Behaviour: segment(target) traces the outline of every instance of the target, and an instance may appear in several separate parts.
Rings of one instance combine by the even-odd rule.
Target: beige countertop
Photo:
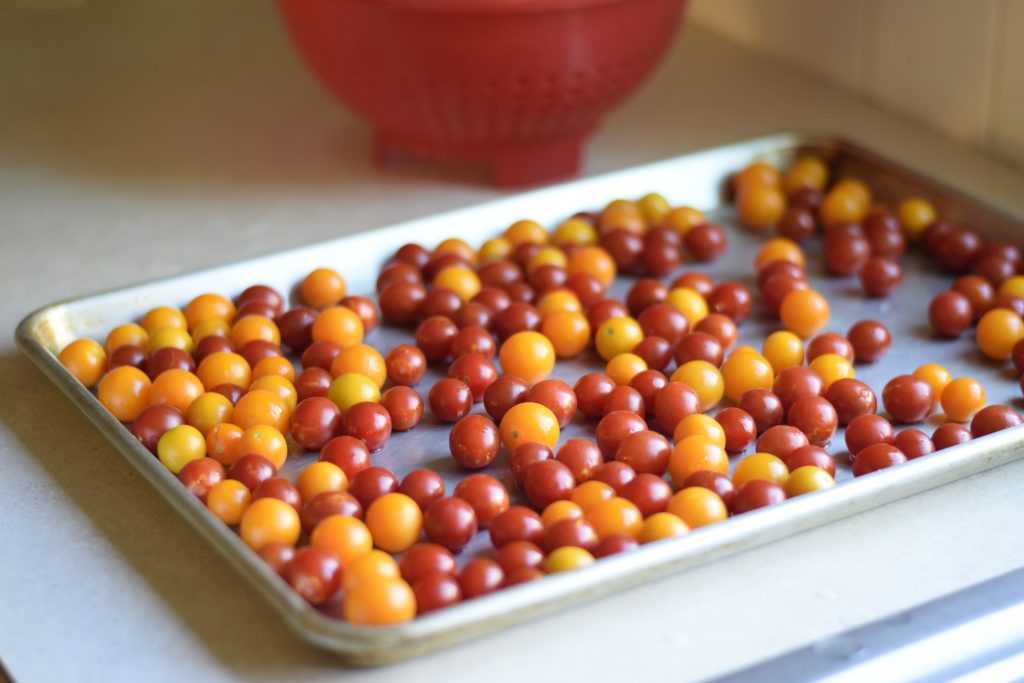
[[[12,345],[13,328],[27,312],[54,300],[221,263],[477,202],[499,194],[486,186],[409,167],[385,174],[369,165],[369,130],[339,108],[315,85],[292,55],[268,3],[96,3],[48,12],[0,9],[0,267],[5,291],[0,307],[0,371],[6,389],[0,404],[2,469],[0,657],[16,680],[195,681],[441,680],[442,676],[479,680],[678,680],[731,670],[1024,565],[1019,493],[1024,463],[1008,466],[561,614],[379,671],[349,671],[292,635],[248,585],[194,533]],[[654,79],[609,120],[590,146],[585,173],[594,174],[780,129],[815,129],[850,134],[944,177],[957,178],[978,195],[1024,215],[1024,176],[846,92],[695,29],[686,32]]]

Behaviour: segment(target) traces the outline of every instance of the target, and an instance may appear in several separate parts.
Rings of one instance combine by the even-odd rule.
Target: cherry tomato
[[[502,345],[499,352],[499,359],[504,372],[521,378],[531,385],[547,377],[553,369],[555,362],[555,349],[551,342],[541,333],[530,331],[524,331],[513,334]]]

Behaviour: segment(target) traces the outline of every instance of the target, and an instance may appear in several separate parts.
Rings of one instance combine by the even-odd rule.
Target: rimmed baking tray
[[[963,192],[854,143],[829,135],[783,133],[688,154],[677,158],[547,188],[259,258],[52,304],[27,316],[15,333],[20,348],[90,419],[159,493],[237,568],[304,639],[337,653],[350,665],[380,665],[440,648],[805,530],[1004,464],[1024,454],[1024,428],[1007,430],[853,481],[844,458],[838,456],[840,485],[637,550],[602,560],[590,567],[500,591],[397,626],[381,628],[358,627],[322,614],[299,598],[230,529],[211,515],[57,360],[55,353],[81,335],[102,339],[114,325],[137,318],[156,304],[182,305],[195,295],[212,290],[233,296],[250,283],[262,282],[287,293],[313,266],[328,265],[345,274],[351,292],[371,292],[380,265],[405,241],[432,245],[453,234],[478,244],[518,218],[529,217],[550,225],[579,210],[601,206],[611,199],[659,191],[674,204],[696,205],[729,230],[730,249],[713,264],[684,264],[683,269],[702,270],[720,279],[752,280],[751,266],[760,238],[738,229],[731,209],[722,198],[727,176],[756,158],[783,164],[797,154],[812,151],[828,159],[838,174],[865,178],[880,201],[894,202],[911,194],[929,197],[947,218],[968,224],[990,238],[1014,238],[1021,233],[1022,219],[985,205]],[[858,376],[879,391],[886,380],[931,359],[944,364],[956,375],[968,373],[984,381],[991,402],[1011,402],[1019,393],[1015,377],[1003,367],[983,360],[968,337],[953,342],[932,340],[927,329],[926,306],[932,295],[949,286],[949,279],[915,254],[904,260],[904,283],[890,300],[865,300],[854,280],[826,278],[811,244],[808,248],[810,277],[834,305],[829,329],[844,333],[853,322],[866,318],[882,319],[894,333],[894,348],[879,364],[858,367]],[[444,475],[450,488],[460,476],[447,458],[447,428],[427,419],[413,432],[394,436],[375,460],[400,475],[415,467],[432,466]],[[777,322],[755,316],[741,327],[741,341],[758,345]],[[559,364],[555,374],[571,381],[598,363],[591,357]],[[409,338],[409,332],[382,328],[371,334],[368,341],[385,349]],[[287,475],[314,459],[316,455],[295,453],[284,468]],[[563,431],[563,438],[585,434],[592,428],[578,420]],[[506,482],[510,480],[502,457],[490,471]],[[612,292],[621,297],[630,282],[622,277]],[[467,551],[487,547],[482,533]],[[301,234],[301,216],[296,217],[296,231]],[[832,443],[842,444],[841,432]]]

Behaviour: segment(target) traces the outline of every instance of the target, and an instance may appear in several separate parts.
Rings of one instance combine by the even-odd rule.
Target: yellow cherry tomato
[[[175,327],[169,327],[156,330],[151,333],[148,340],[146,350],[149,355],[160,349],[169,347],[179,349],[187,353],[191,353],[194,347],[194,343],[192,337],[186,330]]]
[[[998,295],[1012,296],[1019,298],[1024,298],[1024,276],[1016,275],[1008,278],[1001,283],[998,289]]]
[[[718,405],[723,396],[725,388],[723,376],[719,369],[712,364],[704,360],[691,360],[678,367],[671,377],[671,381],[683,382],[692,388],[698,395],[700,411],[705,412]]]
[[[558,226],[552,236],[552,243],[563,247],[571,245],[588,246],[596,244],[597,240],[597,232],[593,225],[581,218],[570,218]]]
[[[595,560],[593,556],[585,549],[573,546],[564,546],[555,550],[546,557],[543,564],[544,570],[548,573],[557,573],[579,569],[593,564]]]
[[[898,211],[899,220],[905,234],[912,239],[920,237],[924,232],[937,218],[937,214],[931,203],[926,199],[918,197],[913,197],[904,200],[900,205]]]
[[[855,367],[846,357],[832,353],[826,353],[813,358],[808,367],[817,374],[823,383],[823,390],[827,390],[834,382],[840,379],[855,377]]]
[[[481,246],[479,252],[479,260],[481,264],[485,264],[509,258],[512,252],[512,246],[510,242],[502,237],[486,240]]]
[[[230,400],[220,393],[212,392],[205,392],[193,401],[186,412],[185,416],[186,422],[194,427],[205,435],[216,425],[225,422],[230,422],[234,407]]]
[[[368,402],[380,402],[380,390],[375,381],[364,375],[358,373],[348,372],[340,375],[333,380],[328,390],[328,398],[334,402],[343,413],[357,403]]]
[[[791,473],[785,482],[784,489],[787,497],[793,497],[835,486],[835,482],[832,476],[825,470],[815,466],[807,465],[798,468]]]
[[[475,271],[465,265],[452,265],[444,268],[436,275],[433,281],[434,287],[448,289],[454,292],[464,301],[470,301],[482,288],[481,282]]]
[[[694,329],[698,323],[708,315],[708,307],[705,299],[700,293],[690,287],[676,287],[669,291],[667,301],[687,318],[690,329]]]
[[[619,354],[631,352],[642,340],[644,336],[643,331],[639,323],[632,317],[624,316],[606,320],[598,328],[595,335],[595,345],[599,355],[606,361],[610,360]]]
[[[206,453],[206,444],[204,436],[196,428],[186,424],[182,424],[172,428],[163,434],[158,441],[157,454],[160,460],[172,473],[177,474],[190,462],[205,457]]]
[[[645,195],[638,200],[637,204],[647,224],[651,226],[660,225],[671,210],[671,206],[666,198],[662,195],[656,192],[652,192]]]
[[[643,523],[638,539],[640,543],[644,544],[684,535],[690,530],[687,524],[678,516],[665,512],[659,512],[648,517]]]
[[[560,247],[551,245],[542,247],[533,254],[528,261],[526,267],[526,273],[531,273],[538,268],[545,265],[550,265],[565,268],[567,264],[567,258],[564,252]]]
[[[738,489],[748,482],[755,480],[764,480],[784,486],[789,475],[788,469],[783,461],[771,453],[757,452],[740,460],[733,473],[732,478],[734,486]]]
[[[768,335],[763,344],[763,356],[768,360],[776,375],[789,367],[803,365],[805,351],[803,343],[799,336],[786,330],[779,330]]]

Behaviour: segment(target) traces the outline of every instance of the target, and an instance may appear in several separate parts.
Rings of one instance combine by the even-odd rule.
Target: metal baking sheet
[[[1009,462],[1024,453],[1024,428],[1008,430],[854,481],[843,455],[837,456],[839,486],[627,553],[600,561],[588,568],[511,588],[397,626],[382,628],[358,627],[322,614],[299,598],[229,528],[216,519],[61,366],[54,355],[69,341],[84,335],[102,340],[110,329],[161,304],[182,305],[198,293],[214,291],[233,296],[250,283],[262,282],[288,293],[311,268],[326,264],[345,274],[351,292],[371,292],[380,265],[404,242],[415,241],[429,247],[454,234],[478,245],[516,219],[530,217],[552,225],[578,210],[598,207],[613,198],[660,192],[673,203],[698,206],[726,228],[731,245],[723,258],[713,264],[684,264],[680,270],[703,270],[718,279],[737,279],[753,287],[751,263],[762,237],[741,230],[721,193],[727,176],[756,158],[783,164],[798,152],[813,151],[831,161],[838,173],[867,179],[880,201],[895,201],[912,193],[930,197],[947,217],[970,225],[990,238],[1020,235],[1021,218],[1010,216],[855,144],[830,136],[785,133],[689,154],[682,157],[510,197],[477,206],[225,266],[53,304],[28,316],[17,328],[17,343],[166,499],[257,588],[303,639],[335,652],[351,665],[378,665],[420,654],[762,544]],[[955,375],[970,374],[985,383],[989,402],[1016,402],[1019,390],[1013,373],[982,358],[968,335],[954,342],[932,340],[926,321],[926,302],[950,282],[916,253],[904,260],[904,283],[890,300],[864,299],[855,278],[826,278],[820,263],[818,243],[806,247],[811,281],[833,303],[829,330],[844,333],[854,321],[869,318],[884,320],[894,335],[893,349],[879,364],[857,367],[857,375],[879,392],[886,380],[930,360],[945,364]],[[447,429],[427,415],[414,432],[394,435],[374,461],[401,475],[417,467],[430,467],[444,474],[449,492],[461,475],[448,455]],[[756,314],[740,328],[741,342],[757,345],[779,324]],[[601,365],[593,355],[571,362],[560,362],[554,374],[569,381]],[[369,342],[385,350],[410,338],[408,331],[379,328],[368,336]],[[317,456],[293,451],[283,471],[292,475]],[[577,417],[561,438],[592,434],[592,428]],[[514,489],[502,455],[488,471]],[[463,554],[463,558],[489,546],[482,532]],[[631,283],[621,278],[611,291],[621,297]],[[439,374],[434,369],[419,385],[422,393]],[[841,432],[829,450],[842,451]]]

